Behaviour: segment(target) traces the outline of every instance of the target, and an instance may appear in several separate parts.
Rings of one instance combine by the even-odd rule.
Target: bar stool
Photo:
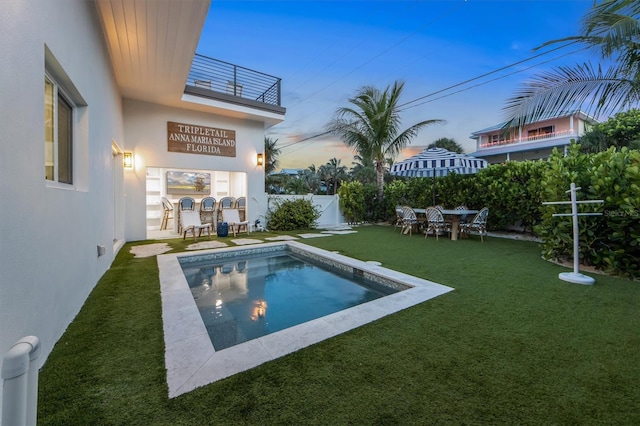
[[[229,208],[233,208],[235,202],[235,198],[233,197],[224,197],[219,200],[218,207],[218,221],[222,221],[222,210],[225,209]]]
[[[216,221],[215,215],[216,211],[216,199],[212,197],[206,197],[201,200],[200,209],[200,219],[203,224],[208,223],[212,225],[213,229],[215,229]]]
[[[163,208],[163,215],[160,230],[166,230],[167,228],[168,223],[169,219],[173,219],[173,215],[174,207],[172,203],[165,197],[161,197],[161,201]]]
[[[182,224],[181,226],[182,221],[181,212],[184,211],[194,211],[196,206],[195,200],[191,197],[181,197],[178,202],[179,214],[179,218],[178,233],[181,234],[182,232]]]
[[[236,199],[234,204],[234,208],[238,209],[241,222],[246,220],[246,197],[240,197]]]

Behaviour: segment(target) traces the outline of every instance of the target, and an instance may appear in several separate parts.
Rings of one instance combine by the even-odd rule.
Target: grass
[[[45,425],[128,424],[161,425],[256,424],[640,424],[640,315],[640,287],[637,282],[597,275],[595,286],[581,286],[560,281],[556,275],[568,269],[543,261],[537,243],[490,238],[481,243],[478,238],[456,241],[401,235],[391,227],[369,226],[358,228],[358,234],[304,240],[309,244],[361,259],[381,261],[384,266],[454,287],[455,291],[305,349],[173,399],[167,397],[158,273],[155,257],[136,259],[128,252],[132,244],[127,243],[56,346],[40,374],[38,423]],[[169,240],[177,252],[191,242]]]

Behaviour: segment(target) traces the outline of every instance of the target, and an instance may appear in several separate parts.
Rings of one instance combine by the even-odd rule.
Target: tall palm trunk
[[[379,161],[375,163],[377,164],[376,165],[377,188],[378,201],[382,200],[384,196],[384,164]]]

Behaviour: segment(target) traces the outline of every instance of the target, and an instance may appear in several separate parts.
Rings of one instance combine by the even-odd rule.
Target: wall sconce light
[[[257,165],[259,166],[263,166],[264,164],[264,154],[260,153],[258,153],[257,156]]]
[[[133,153],[131,152],[124,152],[123,157],[123,164],[125,169],[132,169],[134,165]]]

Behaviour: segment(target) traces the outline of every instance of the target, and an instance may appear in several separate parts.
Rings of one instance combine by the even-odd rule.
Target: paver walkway
[[[259,238],[260,233],[254,233],[250,234],[251,238],[237,238],[229,240],[230,244],[220,241],[210,240],[197,242],[189,245],[185,250],[196,250],[220,248],[227,247],[231,245],[239,245],[237,246],[256,244],[262,243],[266,241],[284,241],[313,238],[329,237],[335,235],[341,235],[354,233],[358,232],[348,227],[334,228],[336,229],[324,230],[318,233],[303,233],[296,236],[287,235]],[[155,243],[152,244],[133,246],[130,252],[137,257],[147,257],[154,256],[165,253],[173,249],[168,243]]]

